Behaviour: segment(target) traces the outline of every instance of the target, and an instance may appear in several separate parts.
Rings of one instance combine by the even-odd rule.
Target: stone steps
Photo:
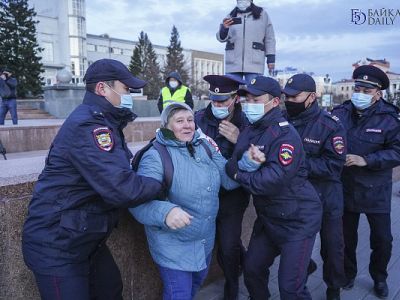
[[[55,117],[44,111],[40,109],[24,108],[19,108],[17,109],[18,115],[18,119],[22,120],[25,119],[54,119]],[[11,119],[11,115],[8,113],[6,117],[7,121]]]

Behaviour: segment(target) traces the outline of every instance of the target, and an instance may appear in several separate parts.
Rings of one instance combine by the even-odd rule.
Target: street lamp
[[[329,74],[326,74],[324,78],[323,77],[324,83],[325,93],[326,94],[322,95],[322,106],[325,107],[330,107],[332,106],[332,102],[331,93],[327,91],[331,82],[331,77],[330,79]]]

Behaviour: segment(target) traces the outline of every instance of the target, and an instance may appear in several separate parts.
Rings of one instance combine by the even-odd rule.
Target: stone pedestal
[[[44,87],[44,95],[45,105],[44,107],[45,111],[57,118],[63,119],[67,117],[78,105],[82,103],[82,100],[85,93],[85,87],[81,86],[67,85],[53,85],[55,86]]]

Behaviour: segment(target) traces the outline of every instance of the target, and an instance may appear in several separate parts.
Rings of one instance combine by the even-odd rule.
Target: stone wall
[[[52,120],[49,125],[15,126],[0,126],[0,139],[7,151],[7,153],[24,152],[30,151],[45,150],[49,149],[50,145],[62,124],[64,120]],[[149,140],[155,136],[155,132],[160,124],[159,118],[139,118],[128,125],[124,131],[127,143],[131,142],[144,141]]]

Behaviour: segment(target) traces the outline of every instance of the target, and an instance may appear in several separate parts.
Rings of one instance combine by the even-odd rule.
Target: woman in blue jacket
[[[213,141],[200,132],[195,130],[193,110],[184,103],[173,103],[163,110],[161,117],[162,125],[156,136],[157,142],[166,146],[171,157],[174,170],[172,183],[166,201],[154,200],[145,204],[129,210],[138,221],[144,224],[151,254],[159,269],[164,286],[163,293],[163,299],[185,300],[192,299],[207,275],[214,243],[215,233],[215,222],[218,210],[218,193],[221,185],[226,189],[238,188],[238,184],[227,176],[224,169],[226,161]],[[154,148],[150,148],[143,156],[138,169],[138,174],[148,176],[163,182],[163,166],[159,152]],[[250,171],[258,168],[263,158],[263,154],[256,149],[252,149],[252,161],[246,153],[241,161],[241,167]],[[201,144],[202,142],[210,151],[206,150]]]

